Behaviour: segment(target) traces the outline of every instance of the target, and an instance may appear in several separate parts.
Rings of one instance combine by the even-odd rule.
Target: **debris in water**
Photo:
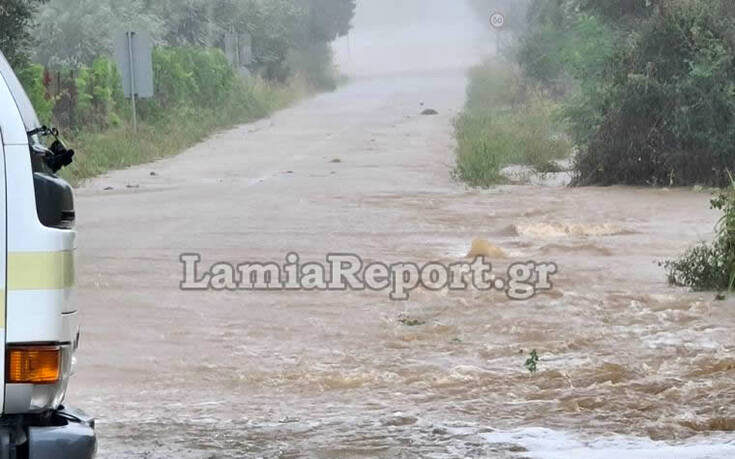
[[[438,111],[435,110],[430,108],[427,108],[421,112],[421,115],[438,115]]]
[[[482,256],[488,258],[507,258],[507,256],[503,250],[496,246],[492,245],[489,241],[482,239],[474,239],[471,248],[466,258],[474,258]]]
[[[330,163],[341,163],[342,161],[341,159],[337,158],[330,160]]]
[[[532,373],[536,373],[537,371],[537,365],[539,361],[539,358],[536,350],[535,349],[531,351],[529,358],[525,361],[524,365],[529,372]]]
[[[406,326],[412,327],[424,325],[426,324],[426,322],[418,319],[412,318],[402,313],[399,317],[398,321],[402,324]]]
[[[150,176],[155,176],[159,175],[154,171],[151,171],[150,174]]]
[[[140,188],[140,185],[136,184],[135,185],[129,184],[128,184],[127,183],[126,188],[131,189],[135,189]]]
[[[108,186],[103,189],[106,191],[113,190],[115,189],[111,186]]]

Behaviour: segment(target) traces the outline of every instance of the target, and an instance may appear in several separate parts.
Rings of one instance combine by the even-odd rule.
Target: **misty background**
[[[352,29],[349,34],[336,40],[333,46],[335,53],[335,61],[341,72],[351,76],[372,76],[409,71],[424,71],[454,68],[465,68],[477,63],[481,57],[495,52],[495,36],[488,23],[493,6],[487,5],[487,15],[480,13],[485,7],[469,0],[448,1],[444,0],[364,0],[358,1]]]

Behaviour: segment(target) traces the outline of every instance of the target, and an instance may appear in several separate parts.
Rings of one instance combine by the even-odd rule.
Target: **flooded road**
[[[504,186],[487,191],[465,189],[449,177],[453,160],[452,119],[463,104],[465,80],[461,69],[357,80],[335,92],[310,99],[263,121],[221,133],[177,157],[100,177],[79,191],[78,301],[84,313],[82,344],[70,402],[97,416],[101,457],[562,457],[591,448],[615,458],[624,447],[631,458],[671,441],[670,457],[724,457],[733,455],[732,432],[735,428],[735,302],[669,288],[656,262],[676,254],[698,239],[709,237],[717,215],[707,209],[708,194],[683,190]],[[201,252],[204,263],[281,260],[292,250],[305,259],[322,260],[328,252],[354,252],[371,261],[461,261],[475,238],[485,238],[508,254],[497,262],[499,271],[512,261],[555,261],[559,266],[554,291],[517,303],[496,292],[415,291],[408,302],[391,302],[384,292],[182,292],[180,253]],[[541,356],[534,376],[522,366],[532,348]],[[438,111],[438,116],[420,116],[421,103]]]

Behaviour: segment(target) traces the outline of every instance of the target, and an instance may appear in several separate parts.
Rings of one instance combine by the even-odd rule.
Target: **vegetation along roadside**
[[[504,0],[471,0],[483,14],[494,9],[507,12],[506,22],[512,27],[510,43],[502,51],[508,64],[471,71],[467,107],[456,123],[458,147],[456,176],[473,186],[488,186],[504,180],[498,170],[510,162],[538,165],[567,149],[572,152],[572,185],[721,186],[711,205],[724,213],[714,242],[697,245],[678,259],[663,263],[671,283],[699,290],[727,290],[735,286],[735,259],[732,173],[735,168],[735,5],[731,0],[658,0],[636,1],[604,0],[520,0],[511,5]],[[570,145],[563,145],[561,139],[570,139]]]
[[[77,153],[74,164],[62,173],[74,184],[109,170],[149,161],[177,153],[217,130],[263,117],[311,92],[335,89],[338,80],[332,61],[330,42],[348,32],[355,7],[355,0],[191,0],[181,9],[178,0],[151,2],[137,0],[8,0],[8,5],[0,9],[0,47],[16,69],[43,123],[58,126]],[[96,25],[116,23],[119,30],[144,30],[152,36],[155,46],[153,57],[155,96],[138,102],[139,115],[138,132],[133,134],[130,124],[130,103],[123,95],[119,76],[111,56],[114,31]],[[88,13],[83,18],[74,13],[81,9]]]

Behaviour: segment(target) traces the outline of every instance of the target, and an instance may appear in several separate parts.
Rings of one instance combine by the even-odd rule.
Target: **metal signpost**
[[[152,51],[153,45],[150,35],[143,31],[129,31],[118,34],[115,38],[114,56],[121,76],[124,95],[131,99],[133,131],[137,132],[137,121],[136,98],[150,98],[154,95],[153,82]]]
[[[492,27],[496,30],[497,38],[496,48],[496,52],[499,56],[501,49],[501,32],[505,25],[505,17],[503,13],[497,12],[493,12],[490,18],[490,23]]]
[[[252,46],[252,36],[247,32],[238,32],[233,29],[233,30],[225,34],[224,41],[225,49],[225,53],[231,65],[237,69],[241,69],[252,64],[253,57]]]

